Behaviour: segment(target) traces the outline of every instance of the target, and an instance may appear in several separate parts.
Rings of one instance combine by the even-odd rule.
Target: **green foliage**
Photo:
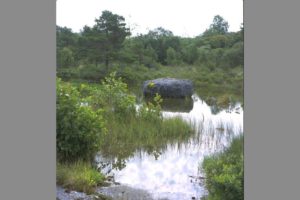
[[[95,191],[95,187],[103,184],[103,183],[105,179],[104,175],[102,174],[91,166],[92,165],[86,162],[78,161],[72,164],[68,163],[57,163],[56,168],[56,182],[60,185],[67,189],[71,190],[75,190],[80,192],[84,192],[88,194],[94,193]]]
[[[194,64],[198,57],[197,48],[194,44],[189,44],[191,45],[186,46],[183,51],[183,61],[189,64]]]
[[[72,30],[66,27],[64,27],[56,26],[56,32],[57,44],[57,48],[70,47],[74,47],[76,45],[77,39],[77,34],[73,33]]]
[[[57,55],[57,65],[63,67],[69,67],[74,66],[75,62],[73,53],[71,49],[67,47],[63,47],[61,50],[58,50]]]
[[[213,49],[218,48],[226,48],[229,42],[228,40],[229,40],[228,36],[219,34],[215,35],[212,35],[205,38],[205,40],[203,40],[204,45],[211,45],[209,46]]]
[[[103,11],[101,16],[95,20],[96,24],[92,27],[84,26],[77,43],[78,43],[78,48],[77,46],[79,60],[87,60],[91,63],[96,64],[96,68],[99,63],[105,63],[106,69],[108,72],[108,66],[111,61],[118,59],[119,54],[124,42],[126,37],[130,35],[130,32],[126,25],[124,17],[112,13],[112,12],[105,10],[107,11]]]
[[[148,102],[143,104],[139,109],[138,114],[138,116],[147,121],[156,123],[156,125],[158,125],[162,122],[161,107],[160,103],[161,104],[163,100],[160,95],[156,93],[155,98],[154,96],[153,102],[149,101]]]
[[[211,24],[209,29],[205,31],[204,35],[223,34],[226,34],[228,31],[229,26],[227,21],[224,20],[220,15],[216,15],[213,20],[213,23]]]
[[[71,68],[58,68],[57,71],[57,77],[61,78],[62,80],[67,81],[77,79],[81,76],[79,76],[79,72],[78,68],[73,68],[73,67]]]
[[[187,139],[191,136],[192,131],[188,124],[180,119],[163,119],[161,113],[161,106],[162,100],[160,96],[156,95],[153,101],[143,104],[140,108],[136,110],[135,103],[135,98],[128,92],[126,84],[122,82],[121,78],[116,78],[116,74],[112,73],[100,84],[77,84],[75,92],[83,102],[87,102],[95,111],[100,108],[104,111],[106,121],[105,126],[107,134],[98,135],[101,139],[101,144],[98,149],[104,156],[116,156],[120,162],[120,168],[123,161],[121,160],[128,158],[131,154],[137,150],[146,149],[151,153],[164,147],[169,142]]]
[[[164,119],[162,124],[161,127],[161,132],[164,133],[169,133],[167,134],[175,133],[179,139],[179,140],[183,140],[189,137],[193,131],[187,123],[182,120],[182,118],[178,117],[174,117],[176,118]]]
[[[135,113],[135,96],[129,94],[127,86],[121,79],[116,77],[116,72],[112,72],[108,77],[105,77],[100,86],[98,90],[94,92],[93,96],[91,98],[91,104],[96,108],[102,107],[106,113],[107,114],[113,113],[116,114],[121,117],[131,113]]]
[[[104,142],[100,150],[103,155],[108,157],[117,158],[116,166],[120,169],[124,167],[124,160],[131,156],[136,152],[142,150],[146,151],[150,154],[154,154],[163,150],[167,147],[167,144],[177,144],[188,140],[192,136],[193,131],[189,125],[180,118],[163,119],[147,110],[143,110],[137,115],[129,115],[125,118],[120,120],[120,119],[109,116],[108,125],[110,133],[104,137]],[[152,114],[144,113],[148,111]]]
[[[56,91],[57,95],[56,100],[56,134],[57,158],[60,160],[64,160],[73,161],[78,159],[89,160],[93,158],[95,154],[98,150],[101,143],[101,136],[105,133],[104,122],[101,109],[94,110],[88,105],[83,106],[82,103],[84,103],[80,97],[80,95],[76,88],[67,83],[62,82],[60,79],[57,79],[56,85],[57,83]]]
[[[57,50],[56,52],[57,64],[58,67],[71,67],[76,66],[77,62],[76,62],[78,59],[76,55],[77,51],[77,44],[79,36],[78,34],[72,32],[72,30],[66,27],[62,27],[56,26]]]
[[[73,83],[73,85],[63,82],[57,78],[57,153],[59,161],[75,161],[79,159],[88,160],[92,159],[96,152],[100,151],[105,156],[114,156],[118,158],[117,166],[122,167],[126,158],[136,151],[144,149],[150,153],[156,153],[166,146],[167,143],[175,143],[179,141],[186,140],[190,137],[193,131],[186,122],[179,118],[169,119],[162,119],[161,108],[162,98],[157,94],[153,100],[142,105],[137,110],[135,106],[135,97],[129,93],[127,86],[121,79],[116,77],[116,73],[112,73],[99,84]],[[105,121],[101,116],[105,115]]]
[[[166,60],[168,65],[174,65],[178,64],[178,60],[177,55],[175,51],[172,47],[169,47],[167,50],[167,56]]]
[[[78,41],[78,52],[79,59],[87,63],[88,64],[95,64],[98,68],[98,64],[104,61],[104,56],[103,52],[105,51],[104,47],[105,37],[102,33],[99,33],[95,27],[91,27],[85,26],[84,25],[82,33],[81,31],[81,36]]]
[[[100,53],[104,54],[104,57],[106,66],[108,66],[110,60],[115,57],[116,54],[121,47],[126,37],[130,35],[130,32],[128,28],[126,28],[126,23],[123,22],[125,21],[124,17],[114,14],[112,12],[105,10],[99,18],[95,20],[96,24],[94,27],[95,30],[98,34],[103,36],[103,41],[102,45],[103,51],[99,52]]]
[[[205,97],[227,94],[236,95],[242,98],[243,94],[243,71],[244,61],[243,26],[239,32],[228,32],[228,23],[220,16],[216,16],[208,30],[203,34],[193,38],[186,38],[175,36],[172,32],[161,27],[151,30],[146,34],[139,34],[138,36],[128,37],[130,33],[126,26],[125,19],[121,16],[106,11],[96,20],[96,24],[92,27],[85,26],[80,34],[73,33],[69,28],[57,27],[58,66],[57,75],[64,80],[71,80],[91,82],[95,83],[101,80],[111,72],[116,71],[117,76],[122,78],[131,91],[140,91],[139,86],[146,80],[163,77],[169,77],[191,79],[195,84],[195,89],[198,94]],[[73,66],[71,70],[64,70],[68,65]],[[61,56],[62,52],[67,56]]]
[[[91,81],[94,82],[98,82],[105,77],[106,71],[104,66],[102,65],[86,65],[77,70],[79,71],[78,75],[80,79],[85,80]]]
[[[144,54],[141,64],[143,64],[149,68],[155,68],[156,64],[156,62],[158,58],[157,52],[153,49],[151,45],[147,46],[144,50]]]
[[[232,47],[232,48],[226,50],[223,57],[222,64],[223,62],[222,66],[225,68],[232,68],[238,66],[243,66],[244,64],[244,43],[242,42],[236,42]]]
[[[157,56],[156,61],[164,65],[167,64],[167,52],[168,48],[172,48],[179,53],[180,49],[180,41],[179,37],[174,36],[172,32],[161,27],[149,31],[148,34],[144,35],[143,37],[139,36],[140,39],[141,37],[144,41],[144,45],[145,49],[149,48],[154,50],[155,54],[153,52],[152,54]]]
[[[231,146],[223,152],[209,157],[205,158],[202,166],[204,170],[206,178],[205,184],[209,192],[207,199],[210,200],[243,200],[244,182],[244,169],[243,165],[244,161],[243,152],[243,136],[241,136],[232,140]]]
[[[101,16],[95,20],[95,25],[91,27],[85,26],[80,34],[71,32],[71,29],[57,26],[57,67],[65,67],[79,65],[81,64],[90,66],[95,64],[96,68],[103,63],[105,67],[101,77],[98,71],[94,70],[96,75],[93,76],[93,69],[86,68],[88,74],[82,73],[84,79],[93,79],[102,78],[108,73],[110,66],[120,62],[124,64],[145,66],[151,69],[159,69],[159,64],[166,65],[177,65],[186,64],[200,67],[204,66],[212,70],[223,68],[224,69],[239,67],[243,67],[243,25],[240,31],[233,33],[228,33],[228,23],[219,15],[215,16],[212,23],[207,31],[200,35],[194,38],[186,38],[174,36],[172,32],[161,27],[151,30],[146,34],[130,37],[130,32],[126,25],[124,17],[114,14],[109,11],[103,11]]]

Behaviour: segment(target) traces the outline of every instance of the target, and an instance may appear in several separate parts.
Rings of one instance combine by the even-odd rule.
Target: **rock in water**
[[[180,98],[191,97],[193,93],[193,86],[192,81],[188,80],[177,79],[171,78],[159,78],[161,79],[149,80],[145,81],[143,85],[143,93],[145,97],[153,97],[157,93],[163,98]]]

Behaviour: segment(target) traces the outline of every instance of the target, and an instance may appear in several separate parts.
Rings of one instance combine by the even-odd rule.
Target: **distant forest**
[[[160,27],[150,31],[146,34],[142,34],[132,37],[130,31],[126,26],[125,19],[121,16],[112,13],[108,11],[104,11],[93,27],[84,26],[80,33],[74,33],[70,28],[57,26],[57,67],[70,67],[90,63],[99,64],[104,62],[107,66],[111,61],[129,64],[136,63],[151,67],[158,63],[164,65],[205,65],[211,68],[221,67],[222,68],[230,68],[238,66],[243,66],[243,26],[239,32],[228,32],[229,24],[220,16],[215,16],[211,25],[203,34],[193,38],[185,38],[175,35],[170,31]]]
[[[218,15],[213,18],[210,26],[202,33],[195,37],[183,37],[174,35],[172,32],[161,27],[151,30],[146,34],[139,34],[133,37],[130,30],[127,26],[124,17],[113,13],[109,11],[103,11],[101,16],[95,20],[95,24],[91,27],[85,25],[79,33],[72,32],[71,28],[56,26],[57,42],[57,69],[58,76],[64,79],[97,81],[105,76],[112,70],[117,71],[117,75],[123,77],[126,83],[130,85],[137,84],[148,78],[153,78],[165,75],[192,79],[199,87],[213,86],[217,87],[228,88],[236,93],[242,94],[243,86],[244,46],[244,29],[242,23],[240,31],[234,32],[228,32],[229,25],[227,21]],[[161,73],[154,72],[154,70],[158,71]]]

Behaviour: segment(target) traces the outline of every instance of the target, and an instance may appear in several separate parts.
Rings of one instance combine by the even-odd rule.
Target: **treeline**
[[[244,45],[243,38],[244,32],[242,26],[240,31],[234,32],[228,32],[229,25],[220,15],[215,16],[210,26],[203,33],[196,37],[191,38],[176,36],[172,32],[161,27],[151,30],[146,34],[140,34],[136,36],[132,36],[123,17],[104,10],[102,15],[96,19],[93,27],[86,26],[78,33],[73,32],[70,28],[57,26],[57,74],[63,81],[98,83],[111,73],[115,71],[117,77],[122,77],[122,79],[128,86],[131,92],[139,96],[141,85],[146,80],[164,77],[171,77],[176,78],[189,79],[193,81],[195,89],[198,95],[207,100],[211,97],[216,97],[219,99],[236,99],[241,102],[243,98],[243,75]]]
[[[143,65],[149,68],[155,68],[158,64],[171,66],[178,65],[183,66],[188,65],[205,66],[212,70],[218,68],[228,69],[227,68],[243,67],[243,26],[239,32],[228,32],[228,23],[219,15],[215,16],[211,25],[205,32],[194,38],[186,38],[174,35],[172,32],[161,27],[151,30],[146,34],[141,34],[137,36],[131,36],[131,32],[126,26],[124,17],[114,14],[109,11],[103,11],[102,15],[95,21],[95,25],[91,27],[86,26],[78,33],[73,32],[70,28],[57,26],[57,67],[63,68],[68,67],[77,67],[81,65],[93,64],[95,65],[104,64],[107,68],[111,63],[126,64],[134,64]]]

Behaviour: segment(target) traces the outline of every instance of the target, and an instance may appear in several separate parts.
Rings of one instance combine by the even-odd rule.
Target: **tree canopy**
[[[228,31],[229,26],[228,22],[224,20],[224,18],[219,15],[216,15],[213,19],[213,21],[208,30],[205,31],[204,35],[219,34],[226,34]]]
[[[170,30],[160,27],[154,29],[145,34],[140,34],[136,36],[131,36],[130,30],[126,26],[125,18],[109,11],[103,11],[101,16],[95,19],[95,24],[91,27],[85,26],[80,33],[74,33],[70,28],[57,26],[57,67],[75,67],[80,65],[93,64],[96,66],[103,64],[108,68],[110,64],[116,63],[129,64],[137,64],[152,68],[158,65],[185,65],[206,66],[210,69],[214,69],[221,68],[225,69],[243,66],[243,27],[241,24],[241,30],[237,32],[228,32],[229,24],[222,16],[216,15],[213,19],[212,23],[206,31],[198,36],[193,38],[187,38],[176,36]]]

